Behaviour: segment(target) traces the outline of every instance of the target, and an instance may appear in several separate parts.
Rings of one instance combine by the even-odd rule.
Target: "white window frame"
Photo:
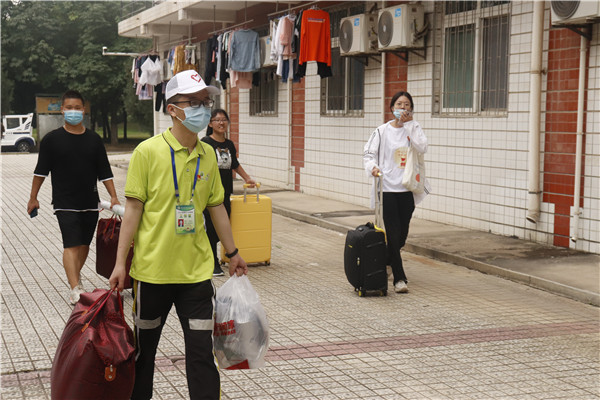
[[[483,116],[506,116],[508,108],[508,91],[509,69],[506,70],[506,106],[502,108],[482,110],[482,93],[484,89],[483,74],[483,30],[484,20],[489,18],[506,17],[510,25],[511,3],[503,4],[482,8],[479,0],[475,9],[452,14],[445,15],[444,8],[446,3],[442,3],[441,50],[442,61],[440,67],[439,75],[440,83],[439,88],[440,114],[448,116],[472,116],[476,115]],[[472,100],[470,106],[460,107],[448,107],[444,102],[445,97],[453,94],[445,92],[446,44],[446,33],[447,29],[460,26],[465,26],[473,24],[475,36],[473,54]],[[510,50],[510,29],[509,25],[506,38],[508,53]]]

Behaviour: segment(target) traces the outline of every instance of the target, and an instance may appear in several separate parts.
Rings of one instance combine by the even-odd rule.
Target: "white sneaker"
[[[408,292],[408,288],[406,283],[404,281],[400,280],[394,286],[396,294],[397,293],[406,293]]]
[[[70,290],[69,300],[70,304],[74,305],[78,302],[80,298],[80,294],[84,292],[84,291],[81,286],[81,284]]]

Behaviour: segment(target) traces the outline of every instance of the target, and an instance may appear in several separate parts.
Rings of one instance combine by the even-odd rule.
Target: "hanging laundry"
[[[207,40],[206,50],[205,74],[204,78],[207,83],[210,84],[211,80],[216,77],[217,69],[217,60],[218,42],[218,38],[216,34]]]
[[[141,67],[142,72],[139,78],[139,82],[138,83],[143,85],[148,84],[154,86],[163,83],[163,69],[161,61],[159,57],[155,55],[150,55],[144,62]]]
[[[166,113],[166,100],[165,96],[166,88],[166,82],[161,82],[161,84],[155,86],[155,99],[156,97],[155,104],[155,111],[157,112],[161,110],[162,107],[162,113]]]
[[[222,87],[226,87],[226,82],[229,77],[229,73],[227,72],[227,68],[229,57],[227,49],[229,38],[231,32],[225,32],[223,35],[222,40],[218,49],[219,63],[217,71],[218,79],[222,86]]]
[[[137,85],[136,96],[137,94],[139,100],[153,100],[153,93],[152,86],[148,85],[143,85],[139,84]]]
[[[260,69],[261,64],[260,59],[260,51],[259,36],[257,32],[247,29],[244,29],[234,32],[230,47],[230,56],[229,65],[230,69],[239,72],[252,72]]]
[[[302,12],[300,39],[299,68],[306,65],[306,61],[316,61],[323,64],[318,65],[318,72],[322,79],[331,75],[331,38],[329,13],[325,11],[316,9],[309,9]]]
[[[272,37],[271,54],[271,59],[277,62],[277,75],[282,76],[282,81],[285,83],[289,74],[293,75],[293,64],[289,61],[296,58],[296,54],[292,50],[295,20],[297,18],[293,15],[289,15],[281,18],[277,24]]]
[[[175,48],[173,72],[173,76],[180,72],[184,70],[185,60],[184,47],[181,45]]]
[[[252,88],[253,72],[242,72],[231,70],[230,73],[231,87],[238,87],[242,89],[248,89]]]
[[[185,61],[186,64],[195,64],[196,62],[196,46],[194,45],[186,45],[184,49],[184,53]]]
[[[167,61],[168,61],[170,72],[171,76],[173,76],[173,72],[175,63],[175,47],[174,47],[170,49]]]
[[[219,34],[217,38],[217,48],[215,56],[216,56],[216,68],[215,73],[216,81],[220,83],[220,72],[223,59],[221,50],[223,43],[223,34]]]
[[[292,15],[283,17],[278,26],[278,34],[279,44],[281,47],[281,54],[284,58],[287,57],[288,59],[293,56],[292,47],[292,40],[294,25],[295,16]]]
[[[163,81],[167,81],[171,79],[173,75],[172,73],[172,69],[168,59],[164,59],[163,62]]]

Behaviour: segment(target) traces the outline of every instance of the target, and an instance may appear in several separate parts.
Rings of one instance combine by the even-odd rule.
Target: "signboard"
[[[49,96],[41,95],[37,95],[36,98],[36,114],[61,114],[60,108],[62,95],[47,95]],[[85,109],[85,113],[89,115],[90,111],[90,106],[89,102],[86,102]]]

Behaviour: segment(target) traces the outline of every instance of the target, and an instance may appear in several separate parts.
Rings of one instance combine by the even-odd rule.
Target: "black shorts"
[[[90,244],[94,235],[99,215],[99,211],[87,211],[83,212],[67,211],[56,211],[55,214],[57,217],[63,240],[63,248],[66,248]]]

